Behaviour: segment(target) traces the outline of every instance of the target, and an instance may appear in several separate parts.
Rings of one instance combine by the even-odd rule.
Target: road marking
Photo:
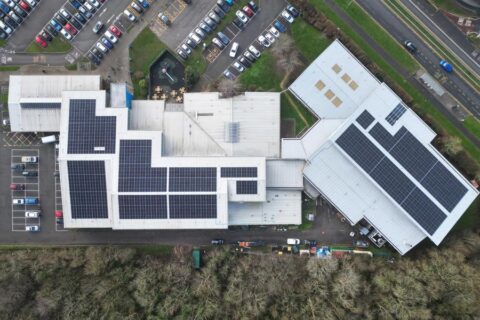
[[[99,14],[99,18],[100,17],[105,13],[106,13],[106,12],[108,8],[106,8]]]
[[[115,15],[113,15],[107,20],[106,24],[109,24],[112,19],[115,18]]]

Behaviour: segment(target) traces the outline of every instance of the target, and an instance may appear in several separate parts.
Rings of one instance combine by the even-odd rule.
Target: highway
[[[454,72],[450,74],[446,74],[440,67],[438,63],[443,58],[438,56],[410,29],[395,15],[391,11],[382,1],[359,0],[355,1],[365,10],[394,38],[401,43],[407,39],[414,42],[419,51],[414,56],[417,61],[432,75],[438,77],[443,86],[463,105],[478,118],[480,117],[480,94],[471,87],[459,76]]]

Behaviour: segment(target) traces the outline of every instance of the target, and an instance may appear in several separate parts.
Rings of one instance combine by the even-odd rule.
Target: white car
[[[96,13],[96,10],[90,3],[86,2],[82,5],[84,6],[93,14],[95,11]]]
[[[268,31],[277,38],[280,37],[280,33],[276,28],[272,26]]]
[[[259,40],[257,41],[263,45],[263,46],[267,48],[270,47],[271,43],[262,35],[260,35],[257,40]]]
[[[13,199],[12,202],[13,205],[23,205],[25,202],[23,198],[18,198],[20,199]]]
[[[67,11],[64,9],[62,9],[59,11],[64,18],[68,20],[72,19],[71,18],[71,14]]]
[[[88,0],[91,4],[97,8],[100,8],[101,4],[96,0]]]
[[[38,162],[38,157],[34,156],[25,156],[21,157],[21,162],[24,163],[34,163]]]
[[[35,7],[37,4],[37,2],[33,0],[26,0],[26,1],[31,7]]]
[[[247,23],[248,19],[248,18],[241,10],[237,10],[236,12],[236,16],[244,23]]]
[[[15,3],[11,0],[4,0],[2,1],[10,7],[10,8],[14,8],[15,7]]]
[[[129,10],[125,9],[123,13],[124,13],[124,14],[128,19],[129,20],[133,22],[136,20],[135,14],[134,16]]]
[[[265,37],[272,45],[275,41],[275,38],[271,33],[267,32],[265,33]]]
[[[212,44],[213,42],[218,48],[222,49],[226,46],[217,38],[215,36],[212,40]]]
[[[118,42],[118,38],[109,31],[106,31],[105,34],[104,34],[107,39],[114,44]]]
[[[39,231],[39,226],[33,225],[31,226],[25,226],[25,229],[26,231],[35,232]]]
[[[289,23],[293,23],[294,22],[294,18],[285,10],[283,10],[281,14],[283,18],[289,22]]]
[[[190,33],[189,36],[189,38],[197,43],[197,45],[201,43],[202,39],[195,34],[194,33]]]
[[[248,49],[256,58],[259,58],[261,55],[260,51],[257,50],[255,46],[251,45],[250,45]]]
[[[196,28],[194,31],[197,35],[203,39],[207,36],[206,35],[204,31],[203,32],[201,28]]]
[[[98,42],[97,42],[95,46],[104,53],[107,53],[108,51],[108,50],[102,43]]]
[[[13,30],[2,21],[0,21],[0,28],[8,34],[11,34]]]
[[[234,42],[231,48],[229,55],[231,58],[235,58],[238,50],[239,45],[238,42]]]
[[[300,243],[300,239],[290,238],[287,239],[287,244],[290,245],[299,245]]]
[[[72,39],[72,35],[67,32],[63,27],[60,31],[60,32],[67,40],[71,40]]]
[[[191,48],[187,45],[186,44],[182,44],[181,47],[181,49],[187,53],[189,56],[192,52]]]
[[[40,212],[38,211],[26,211],[25,213],[25,217],[28,218],[39,218],[40,216]]]
[[[233,63],[233,67],[240,72],[244,72],[245,71],[245,67],[241,64],[239,62],[236,61]]]

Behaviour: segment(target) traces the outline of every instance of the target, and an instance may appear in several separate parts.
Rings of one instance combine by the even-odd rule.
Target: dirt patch
[[[284,138],[295,138],[295,128],[296,124],[295,119],[282,119],[281,122],[281,137]]]

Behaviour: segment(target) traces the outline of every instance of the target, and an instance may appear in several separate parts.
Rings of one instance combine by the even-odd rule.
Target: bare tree
[[[272,47],[271,51],[277,62],[277,66],[285,72],[284,77],[281,82],[281,87],[284,88],[286,83],[289,79],[292,73],[299,67],[303,65],[301,58],[300,53],[295,46],[293,39],[287,35],[282,35],[277,41],[273,47]]]
[[[240,94],[241,92],[242,87],[238,80],[236,79],[232,80],[232,79],[223,78],[225,79],[220,80],[217,86],[217,90],[221,93],[221,97],[224,98],[228,98],[233,97]]]

